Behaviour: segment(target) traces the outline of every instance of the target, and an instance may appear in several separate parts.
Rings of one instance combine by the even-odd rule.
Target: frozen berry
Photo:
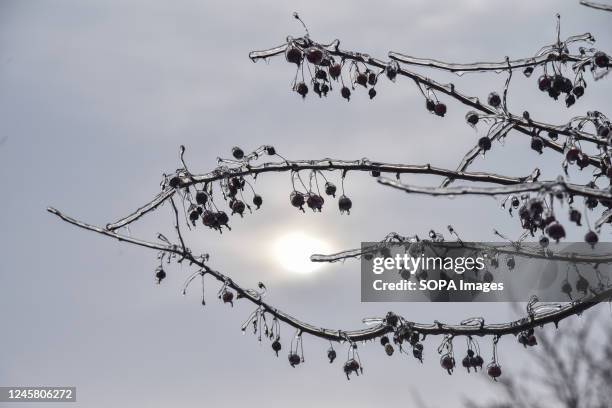
[[[371,172],[371,176],[374,177],[380,177],[381,174],[379,170],[372,170]]]
[[[369,72],[368,76],[368,80],[367,81],[369,85],[374,86],[377,82],[377,75],[373,72]]]
[[[584,87],[580,85],[578,85],[573,88],[572,93],[576,96],[574,97],[579,98],[584,95]]]
[[[576,225],[581,226],[581,212],[573,208],[571,210],[570,208],[569,217],[570,221],[574,222]]]
[[[567,152],[566,154],[566,158],[569,163],[574,163],[579,157],[581,153],[581,152],[578,148],[574,147],[571,147]]]
[[[365,87],[367,87],[367,75],[364,73],[358,73],[356,77],[355,76],[355,81],[356,83]]]
[[[398,73],[399,69],[399,65],[396,61],[392,61],[387,64],[385,71],[386,72],[386,76],[392,81],[394,81]]]
[[[490,137],[484,136],[480,138],[478,142],[478,145],[481,150],[486,152],[487,151],[491,149],[492,145]]]
[[[330,348],[327,353],[327,356],[329,360],[330,364],[336,359],[337,355],[336,351],[332,348]]]
[[[368,92],[368,94],[371,100],[372,99],[376,96],[377,93],[375,89],[373,88],[371,88]]]
[[[252,201],[254,205],[255,205],[257,209],[259,209],[263,202],[262,196],[255,194]]]
[[[320,48],[314,47],[309,47],[306,51],[306,57],[309,62],[316,65],[322,64],[321,63],[323,59],[323,53]]]
[[[303,194],[297,191],[293,191],[290,195],[290,201],[292,205],[294,207],[302,209],[303,206],[305,202],[305,199]]]
[[[172,188],[177,188],[181,185],[181,181],[179,177],[177,176],[173,176],[169,181],[169,186]]]
[[[568,94],[565,99],[566,106],[569,108],[570,107],[575,104],[576,99],[574,95],[570,94]]]
[[[538,86],[541,91],[548,91],[551,87],[552,83],[550,77],[546,75],[542,75],[538,80]]]
[[[536,151],[541,154],[542,154],[543,148],[543,140],[538,136],[533,136],[531,140],[531,149]]]
[[[295,366],[300,364],[301,360],[300,356],[298,354],[294,353],[290,353],[288,357],[289,362],[292,367],[296,367]]]
[[[541,236],[539,240],[539,243],[542,248],[547,248],[549,245],[549,241],[548,237],[545,236]]]
[[[383,336],[382,338],[381,336],[380,342],[382,346],[384,346],[389,343],[389,338],[387,336]]]
[[[571,297],[571,294],[573,290],[571,285],[566,279],[561,286],[561,291]]]
[[[275,351],[276,355],[277,356],[278,356],[278,352],[281,350],[282,346],[279,340],[277,338],[272,344],[272,349]]]
[[[439,103],[436,103],[434,108],[434,112],[437,116],[444,117],[447,111],[447,108],[445,104],[443,103],[437,102]]]
[[[433,100],[429,99],[427,99],[426,102],[426,109],[431,112],[434,112],[435,108],[435,102]]]
[[[392,345],[388,343],[384,347],[385,352],[388,356],[392,356],[394,352],[394,349]]]
[[[265,146],[265,150],[268,155],[275,155],[276,153],[276,151],[274,147],[272,146]]]
[[[230,207],[232,211],[232,214],[236,213],[240,215],[242,215],[246,208],[246,206],[244,202],[240,200],[235,200],[231,203]]]
[[[341,88],[341,96],[349,101],[350,100],[351,92],[349,88],[345,86]]]
[[[233,307],[233,302],[234,296],[233,292],[225,290],[224,290],[222,294],[222,299],[224,303],[230,303]]]
[[[321,93],[324,95],[322,96],[327,96],[328,91],[329,93],[330,88],[327,84],[323,84],[322,86],[321,84]]]
[[[449,374],[452,374],[452,372],[455,366],[455,362],[454,358],[450,355],[447,354],[442,357],[440,361],[441,366],[448,371]]]
[[[488,104],[494,107],[499,107],[501,104],[501,99],[499,95],[495,92],[491,92],[488,97]]]
[[[157,271],[155,275],[158,285],[163,280],[166,278],[166,272],[160,267]]]
[[[513,270],[514,269],[516,264],[515,263],[515,259],[512,257],[508,257],[506,261],[506,264],[509,270]]]
[[[229,218],[227,214],[223,211],[220,211],[215,214],[216,220],[216,221],[220,227],[222,225],[227,225],[229,221]]]
[[[558,243],[560,239],[564,238],[565,236],[565,232],[564,228],[560,223],[556,222],[547,227],[547,234]]]
[[[243,150],[239,147],[236,146],[232,148],[232,154],[235,159],[240,160],[243,158],[244,158],[244,154]]]
[[[212,212],[207,210],[203,212],[202,216],[203,224],[208,227],[213,228],[215,228],[216,222],[217,220],[215,215],[216,214]]]
[[[334,79],[338,78],[341,74],[342,66],[339,64],[338,63],[331,65],[329,68],[329,73],[332,79]]]
[[[208,199],[208,195],[203,191],[197,191],[195,199],[196,199],[196,203],[200,205],[205,205]]]
[[[286,59],[288,62],[296,64],[296,65],[300,65],[303,57],[301,50],[296,47],[287,47],[285,54]]]
[[[494,363],[490,365],[489,365],[487,369],[487,374],[495,380],[499,377],[500,377],[502,373],[501,368],[498,364]]]
[[[537,339],[534,334],[532,334],[527,337],[527,345],[531,347],[533,347],[537,345]]]
[[[585,242],[591,245],[593,248],[598,241],[598,235],[593,231],[591,230],[587,232],[584,238]]]
[[[609,62],[609,57],[603,52],[599,51],[594,54],[594,59],[595,65],[602,68],[608,66]]]
[[[343,369],[347,377],[347,379],[350,379],[350,374],[354,373],[359,376],[360,364],[354,359],[349,359],[344,365]]]
[[[589,286],[589,284],[588,280],[581,275],[580,274],[579,278],[576,283],[576,287],[577,291],[586,294],[588,290]]]
[[[308,92],[308,86],[303,82],[299,82],[295,87],[296,92],[304,98],[305,98]]]
[[[199,219],[200,213],[196,210],[192,210],[189,214],[189,219],[194,223]]]
[[[335,185],[334,184],[330,182],[326,182],[325,185],[325,193],[329,196],[331,196],[335,197],[336,190],[337,190]]]
[[[346,213],[350,214],[350,210],[352,207],[352,201],[347,196],[343,195],[339,198],[338,204],[341,213],[348,212]]]
[[[321,80],[326,81],[327,79],[327,72],[322,69],[318,69],[315,74],[315,78]]]
[[[324,203],[324,199],[320,195],[314,194],[310,194],[308,197],[307,201],[306,201],[309,208],[310,208],[314,211],[318,211],[320,212]]]
[[[469,124],[474,126],[475,125],[479,122],[479,118],[478,114],[474,111],[469,111],[466,115],[466,120]]]

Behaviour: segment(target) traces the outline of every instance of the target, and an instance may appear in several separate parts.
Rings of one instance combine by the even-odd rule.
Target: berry
[[[350,374],[354,373],[359,376],[360,364],[354,359],[349,359],[344,365],[343,369],[349,380],[350,380]]]
[[[566,154],[566,158],[569,163],[574,163],[579,157],[581,153],[582,152],[578,149],[579,148],[573,147],[569,149]]]
[[[230,207],[232,210],[232,214],[236,213],[242,216],[246,206],[244,202],[240,200],[235,200],[231,202]]]
[[[316,65],[322,64],[321,63],[323,59],[323,53],[319,48],[315,47],[309,47],[306,51],[306,57],[309,62]]]
[[[584,278],[584,277],[580,275],[580,276],[576,283],[576,287],[577,291],[582,292],[580,293],[586,294],[588,290],[589,284],[588,280]]]
[[[294,353],[290,353],[288,357],[289,362],[292,367],[296,367],[295,366],[300,364],[301,360],[300,356],[298,354]]]
[[[376,96],[377,93],[375,89],[373,88],[371,88],[368,92],[368,94],[371,100],[372,99]]]
[[[470,369],[472,365],[472,359],[468,356],[467,356],[463,358],[462,362],[462,366],[467,369],[468,372],[470,372]]]
[[[434,108],[434,112],[437,116],[444,117],[447,111],[447,108],[445,104],[439,102],[435,104]]]
[[[389,338],[387,336],[383,336],[382,338],[381,336],[380,342],[382,346],[384,346],[389,343]]]
[[[208,227],[211,228],[216,228],[217,220],[216,214],[210,211],[207,210],[203,212],[202,216],[203,224]]]
[[[374,86],[377,82],[377,75],[373,72],[369,72],[368,76],[368,80],[367,81],[369,85]]]
[[[551,87],[548,91],[548,95],[555,100],[557,100],[560,94],[560,91]]]
[[[208,199],[208,195],[203,191],[197,191],[195,199],[196,199],[196,203],[200,205],[205,205]]]
[[[349,88],[345,86],[343,86],[341,90],[341,96],[349,101],[350,100],[351,92]]]
[[[574,95],[570,94],[568,94],[565,99],[566,106],[569,108],[570,107],[575,103],[576,99]]]
[[[386,76],[392,81],[394,81],[396,77],[399,70],[399,65],[396,61],[392,61],[387,64],[385,71],[386,71]]]
[[[595,65],[602,68],[607,66],[609,63],[609,57],[603,52],[599,51],[594,54],[594,59]]]
[[[547,237],[543,235],[543,236],[540,237],[539,242],[540,246],[544,248],[547,248],[549,245],[549,241],[548,237]]]
[[[327,72],[322,69],[318,69],[315,74],[315,78],[321,80],[326,81],[327,79]]]
[[[169,186],[172,188],[177,188],[180,186],[181,182],[180,178],[177,176],[173,176],[169,181]]]
[[[479,122],[479,118],[478,114],[474,111],[469,111],[466,115],[466,120],[469,124],[473,126],[477,124]]]
[[[565,236],[565,232],[564,228],[560,223],[556,222],[548,226],[546,231],[548,235],[558,243],[560,239],[564,238]]]
[[[240,160],[244,158],[244,154],[243,150],[239,147],[236,147],[236,146],[232,148],[232,154],[235,159]]]
[[[520,204],[520,200],[516,197],[513,197],[511,201],[511,204],[513,208],[518,208]]]
[[[352,207],[352,201],[347,196],[343,195],[339,198],[338,205],[341,213],[347,212],[347,214],[350,214],[350,210]]]
[[[392,345],[390,344],[386,344],[384,347],[385,352],[388,356],[392,356],[394,352],[394,349]]]
[[[193,224],[194,223],[199,219],[200,213],[196,210],[194,210],[190,212],[189,216],[190,222],[191,220]]]
[[[527,345],[531,347],[533,347],[537,345],[537,339],[534,334],[532,334],[528,336],[527,341]]]
[[[310,194],[308,197],[307,202],[308,207],[312,209],[314,211],[318,211],[320,212],[324,203],[324,198],[319,195],[314,194]]]
[[[366,74],[364,73],[358,73],[355,79],[355,81],[356,83],[365,87],[367,87],[367,83],[368,79]]]
[[[329,93],[330,87],[326,84],[322,84],[320,90],[321,88],[321,94],[322,92],[323,96],[327,96],[328,91]]]
[[[515,261],[513,257],[509,257],[506,261],[506,264],[509,270],[513,270],[515,267]]]
[[[423,360],[423,345],[419,343],[413,347],[413,355],[414,357],[422,362]]]
[[[501,368],[498,364],[494,363],[493,363],[488,366],[487,371],[488,375],[494,379],[495,380],[499,377],[500,377],[502,373]]]
[[[336,186],[332,183],[330,182],[326,182],[325,185],[325,192],[328,196],[332,196],[335,197],[336,190]]]
[[[379,170],[372,170],[371,172],[371,176],[374,177],[380,177],[380,173],[381,174]]]
[[[518,336],[518,342],[524,346],[526,348],[528,344],[529,340],[529,337],[525,331]]]
[[[285,53],[286,60],[291,63],[293,63],[297,65],[300,65],[303,57],[301,50],[296,47],[288,47]]]
[[[599,125],[598,127],[597,125],[597,132],[598,136],[603,137],[608,137],[608,136],[610,132],[610,128],[607,126],[603,125]]]
[[[577,97],[575,98],[579,98],[584,95],[584,87],[580,85],[578,85],[573,88],[572,93]]]
[[[546,75],[543,75],[539,77],[538,82],[538,86],[541,91],[548,91],[551,87],[552,83],[550,77]]]
[[[590,161],[588,156],[584,154],[581,154],[578,159],[576,163],[581,170],[586,167],[590,164]]]
[[[330,364],[335,360],[337,356],[336,351],[332,348],[330,348],[327,353],[327,356],[329,360]]]
[[[501,104],[501,99],[499,95],[495,92],[491,92],[488,97],[488,104],[494,107],[499,107]]]
[[[229,221],[229,217],[228,216],[225,212],[221,211],[220,211],[215,214],[217,224],[220,226],[225,225],[227,225]]]
[[[322,92],[320,88],[320,84],[317,82],[315,82],[313,86],[313,91],[320,97],[322,96]]]
[[[431,112],[434,112],[435,108],[435,102],[433,100],[429,99],[427,99],[426,102],[426,109]]]
[[[329,68],[329,73],[332,78],[333,79],[334,79],[338,78],[341,74],[342,66],[339,64],[338,63],[331,65]]]
[[[474,356],[473,367],[478,367],[482,369],[483,364],[484,366],[484,361],[482,357],[479,355],[478,354],[475,358]]]
[[[523,73],[526,77],[530,77],[534,70],[534,68],[530,66],[524,68]]]
[[[572,288],[571,284],[570,284],[566,279],[562,285],[561,290],[561,291],[566,294],[571,298]]]
[[[534,136],[531,140],[531,149],[536,151],[541,154],[542,154],[543,148],[543,140],[538,136]]]
[[[263,202],[262,196],[255,194],[252,201],[254,205],[255,205],[257,209],[259,209]]]
[[[224,303],[230,303],[233,307],[233,303],[234,295],[232,292],[225,290],[224,290],[221,297]]]
[[[580,211],[576,210],[577,209],[572,208],[569,213],[569,217],[570,221],[574,222],[577,226],[581,226],[581,215]]]
[[[593,248],[598,241],[598,235],[593,231],[591,230],[587,232],[584,238],[585,242],[591,245]]]
[[[157,283],[160,284],[162,280],[166,278],[166,272],[160,267],[157,271],[155,275],[156,280],[157,278]]]
[[[277,338],[272,344],[272,349],[275,351],[276,355],[277,356],[278,356],[278,352],[281,350],[282,346],[279,340]]]
[[[450,355],[447,354],[442,357],[440,361],[441,366],[448,371],[449,374],[452,374],[452,372],[455,366],[455,362],[454,358]]]
[[[486,136],[484,136],[480,138],[478,142],[478,145],[481,150],[485,152],[491,149],[492,144],[490,138]]]
[[[571,93],[573,88],[573,84],[571,80],[569,78],[563,77],[562,78],[561,91],[564,93],[569,94]]]
[[[303,82],[299,82],[295,87],[295,91],[304,98],[305,98],[308,92],[308,86]]]
[[[301,193],[297,191],[293,191],[290,195],[290,201],[292,205],[293,206],[297,208],[302,209],[303,206],[305,202],[304,195]]]

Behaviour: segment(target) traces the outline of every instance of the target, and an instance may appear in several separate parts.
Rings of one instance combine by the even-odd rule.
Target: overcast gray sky
[[[207,285],[209,305],[202,309],[197,288],[182,298],[180,288],[189,268],[174,268],[162,286],[154,285],[155,253],[120,244],[62,223],[43,210],[50,204],[79,219],[102,225],[127,213],[157,193],[162,174],[178,168],[178,146],[188,146],[186,157],[193,171],[207,171],[236,144],[248,149],[271,143],[288,158],[338,157],[454,167],[480,136],[463,122],[466,108],[446,99],[450,113],[443,119],[428,114],[416,88],[408,80],[381,84],[374,102],[361,91],[348,104],[335,93],[325,100],[302,98],[291,92],[292,67],[281,59],[252,64],[247,52],[280,44],[288,34],[301,35],[303,31],[290,14],[298,10],[315,39],[325,42],[340,37],[342,46],[383,57],[390,50],[457,62],[527,57],[555,39],[555,12],[562,13],[562,36],[591,32],[603,50],[612,50],[612,16],[565,1],[279,1],[39,0],[0,0],[0,141],[0,177],[4,189],[0,217],[0,318],[4,325],[0,351],[0,385],[77,385],[80,407],[230,406],[309,407],[314,404],[355,407],[405,403],[413,391],[434,406],[456,406],[465,395],[483,401],[495,391],[488,379],[462,371],[450,377],[439,367],[436,339],[427,340],[424,366],[404,357],[386,358],[377,344],[362,348],[365,375],[346,382],[339,362],[330,367],[325,358],[326,342],[305,338],[306,364],[294,369],[287,364],[285,352],[276,360],[268,344],[240,334],[239,326],[252,309],[240,302],[232,309],[215,302],[216,284]],[[257,182],[265,204],[257,214],[233,221],[233,232],[222,235],[200,228],[187,236],[195,249],[212,253],[211,263],[248,287],[263,279],[269,289],[268,300],[303,320],[331,328],[358,328],[363,316],[380,316],[392,309],[412,320],[457,322],[469,316],[484,315],[491,322],[510,317],[508,305],[360,304],[358,266],[355,262],[328,266],[309,276],[291,274],[277,265],[269,245],[285,233],[301,230],[339,250],[381,238],[390,231],[424,234],[452,223],[466,240],[493,240],[493,226],[516,238],[521,231],[493,199],[458,198],[451,200],[409,196],[380,187],[369,176],[352,175],[345,184],[355,206],[350,216],[339,216],[333,204],[321,214],[299,213],[288,205],[290,181],[287,174],[266,176]],[[538,92],[535,81],[517,76],[511,87],[510,110],[557,124],[593,109],[610,113],[611,79],[589,84],[586,96],[569,110]],[[548,179],[560,173],[557,156],[549,152],[540,156],[529,150],[525,136],[511,135],[504,146],[497,146],[473,168],[520,176],[540,166]],[[459,77],[433,71],[428,74],[479,97],[502,88],[505,77],[492,74]],[[134,236],[153,237],[158,230],[172,237],[169,208],[164,208],[132,229]],[[528,367],[531,350],[518,353],[513,339],[503,339],[500,352],[502,367],[509,371]],[[485,359],[490,358],[490,343],[481,343]],[[285,346],[292,333],[283,327]]]

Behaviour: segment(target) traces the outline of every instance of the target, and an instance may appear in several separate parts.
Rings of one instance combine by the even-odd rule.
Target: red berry
[[[296,367],[295,366],[300,364],[301,360],[300,356],[298,354],[294,353],[290,353],[288,357],[289,362],[292,367]]]
[[[375,89],[373,88],[371,88],[368,92],[368,94],[371,100],[372,99],[376,96],[377,93]]]
[[[297,65],[300,65],[303,57],[302,51],[296,47],[292,46],[287,48],[285,54],[286,60],[291,63],[293,63]]]
[[[314,211],[318,211],[320,212],[324,203],[324,198],[319,195],[315,194],[311,194],[308,196],[307,203],[308,207],[310,208]]]
[[[578,85],[574,87],[572,91],[576,98],[579,98],[584,95],[584,87],[580,85]]]
[[[584,238],[585,242],[591,245],[593,248],[598,241],[598,235],[593,231],[591,230],[587,232]]]
[[[352,207],[352,201],[347,196],[343,195],[339,198],[338,204],[341,213],[348,212],[346,213],[350,214],[350,210]]]
[[[541,154],[542,154],[544,143],[543,145],[543,140],[538,136],[533,136],[531,140],[531,149],[536,151]]]
[[[538,86],[541,91],[547,91],[551,88],[552,82],[549,76],[545,75],[542,75],[538,80]]]
[[[279,340],[277,338],[272,344],[272,348],[275,352],[278,357],[278,352],[281,350],[282,346]]]
[[[581,153],[579,149],[575,147],[571,147],[567,152],[566,154],[566,158],[569,163],[574,163],[580,157]]]
[[[485,152],[491,149],[492,145],[490,137],[484,136],[480,138],[478,142],[478,145],[481,150]]]
[[[301,193],[297,191],[293,191],[290,195],[290,201],[292,205],[293,206],[297,208],[302,209],[303,206],[305,202],[304,195]]]
[[[236,147],[236,146],[232,148],[232,154],[235,159],[240,160],[243,158],[244,158],[244,154],[243,150],[239,147]]]
[[[441,366],[448,371],[449,374],[452,374],[452,372],[455,366],[455,362],[454,358],[450,355],[447,354],[442,357],[440,361]]]
[[[493,363],[488,366],[487,371],[488,375],[494,379],[495,380],[499,377],[500,377],[502,373],[501,368],[498,364],[494,363]]]
[[[158,284],[161,283],[162,280],[166,278],[166,273],[160,266],[157,271],[155,275]]]
[[[169,186],[172,188],[177,188],[181,185],[181,181],[179,177],[177,176],[173,176],[169,181]]]
[[[331,196],[335,197],[336,190],[337,190],[335,185],[334,184],[330,182],[326,182],[325,185],[325,193],[329,196]]]
[[[594,59],[595,65],[602,68],[608,66],[609,62],[609,57],[603,52],[599,51],[594,54]]]
[[[563,226],[557,222],[554,223],[548,226],[547,230],[547,234],[558,243],[560,239],[565,238],[565,231]]]
[[[479,118],[478,114],[474,111],[469,111],[466,115],[466,120],[469,124],[473,126],[477,124],[479,122]]]
[[[488,104],[494,107],[497,107],[501,105],[501,99],[499,95],[495,92],[491,92],[488,97]]]
[[[306,57],[309,62],[316,65],[322,64],[321,63],[323,59],[323,52],[319,48],[312,46],[314,47],[309,47],[306,51]]]
[[[388,356],[392,356],[394,352],[394,349],[392,345],[388,343],[384,347],[385,352]]]
[[[349,88],[345,86],[341,88],[341,94],[343,98],[347,99],[348,102],[350,100],[351,92]]]
[[[208,199],[208,195],[203,191],[197,191],[195,199],[196,199],[196,203],[200,205],[205,205]]]
[[[435,104],[434,109],[434,113],[439,116],[442,117],[444,117],[447,111],[447,108],[445,104],[439,102]]]
[[[368,84],[372,86],[374,86],[377,82],[377,75],[373,72],[369,72],[368,77]]]
[[[259,209],[263,202],[263,200],[261,196],[256,194],[255,196],[254,194],[253,201],[252,199],[254,205],[255,205],[257,209]]]
[[[246,208],[246,206],[244,202],[240,200],[233,200],[230,205],[231,211],[232,209],[232,214],[236,213],[240,215],[242,215]]]
[[[367,87],[367,75],[364,73],[358,73],[355,79],[355,81],[356,83],[365,87]]]
[[[329,73],[332,78],[333,79],[334,79],[338,78],[341,74],[342,67],[340,64],[336,63],[329,67]]]
[[[350,374],[354,373],[359,376],[360,364],[354,359],[349,359],[344,365],[343,369],[346,375],[347,375],[347,379],[350,379]]]
[[[307,95],[308,91],[308,86],[303,82],[299,82],[295,87],[295,91],[304,98]]]
[[[431,112],[434,112],[435,108],[435,102],[433,100],[429,99],[427,99],[426,102],[426,109]]]
[[[224,290],[221,297],[224,303],[230,303],[233,307],[233,301],[234,295],[232,292],[225,290]]]

